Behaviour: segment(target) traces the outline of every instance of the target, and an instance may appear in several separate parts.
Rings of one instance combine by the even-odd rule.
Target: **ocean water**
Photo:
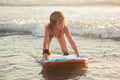
[[[26,6],[0,6],[0,80],[46,80],[46,79],[41,72],[42,68],[41,64],[36,61],[40,60],[42,56],[42,49],[44,33],[44,25],[48,23],[49,21],[49,15],[54,11],[59,10],[63,12],[67,18],[67,23],[74,40],[78,48],[79,52],[82,58],[83,57],[88,58],[89,62],[88,67],[88,69],[85,75],[81,76],[76,76],[76,80],[119,80],[120,78],[120,45],[120,7],[118,6],[115,7],[111,6]],[[57,57],[63,57],[62,54],[59,44],[56,39],[54,39],[51,44],[50,48],[52,52],[52,58]],[[67,57],[75,57],[71,48],[68,41],[67,42],[69,47],[71,51],[71,55]],[[73,80],[73,78],[71,78],[67,80]]]

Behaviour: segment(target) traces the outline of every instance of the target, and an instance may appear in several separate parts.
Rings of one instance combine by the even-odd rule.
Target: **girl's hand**
[[[77,54],[77,58],[81,57],[79,56],[81,55]]]

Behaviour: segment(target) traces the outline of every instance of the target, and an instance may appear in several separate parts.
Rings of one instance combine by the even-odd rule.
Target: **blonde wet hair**
[[[56,26],[60,24],[62,24],[64,27],[66,24],[66,19],[63,13],[59,11],[54,11],[50,16],[50,23],[52,26]]]

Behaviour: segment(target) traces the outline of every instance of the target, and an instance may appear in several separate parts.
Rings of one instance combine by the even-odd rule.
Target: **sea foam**
[[[29,35],[40,36],[44,36],[44,33],[45,27],[44,27],[47,22],[48,21],[33,21],[35,20],[27,21],[24,20],[20,21],[14,20],[10,22],[0,22],[0,36],[13,35]],[[71,32],[73,36],[79,36],[88,37],[95,38],[110,39],[120,39],[120,28],[118,27],[119,28],[115,27],[85,27],[85,26],[83,27],[79,26],[75,27],[71,27],[71,25],[67,26],[69,27],[70,31]],[[69,21],[68,24],[70,24]]]

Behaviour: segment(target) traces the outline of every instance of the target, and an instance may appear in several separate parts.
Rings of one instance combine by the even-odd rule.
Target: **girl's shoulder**
[[[49,23],[45,25],[45,29],[49,29],[50,27],[50,23]]]
[[[64,26],[64,31],[69,30],[68,27],[69,26]]]
[[[45,29],[48,28],[49,24],[50,23],[46,24],[45,25]]]

